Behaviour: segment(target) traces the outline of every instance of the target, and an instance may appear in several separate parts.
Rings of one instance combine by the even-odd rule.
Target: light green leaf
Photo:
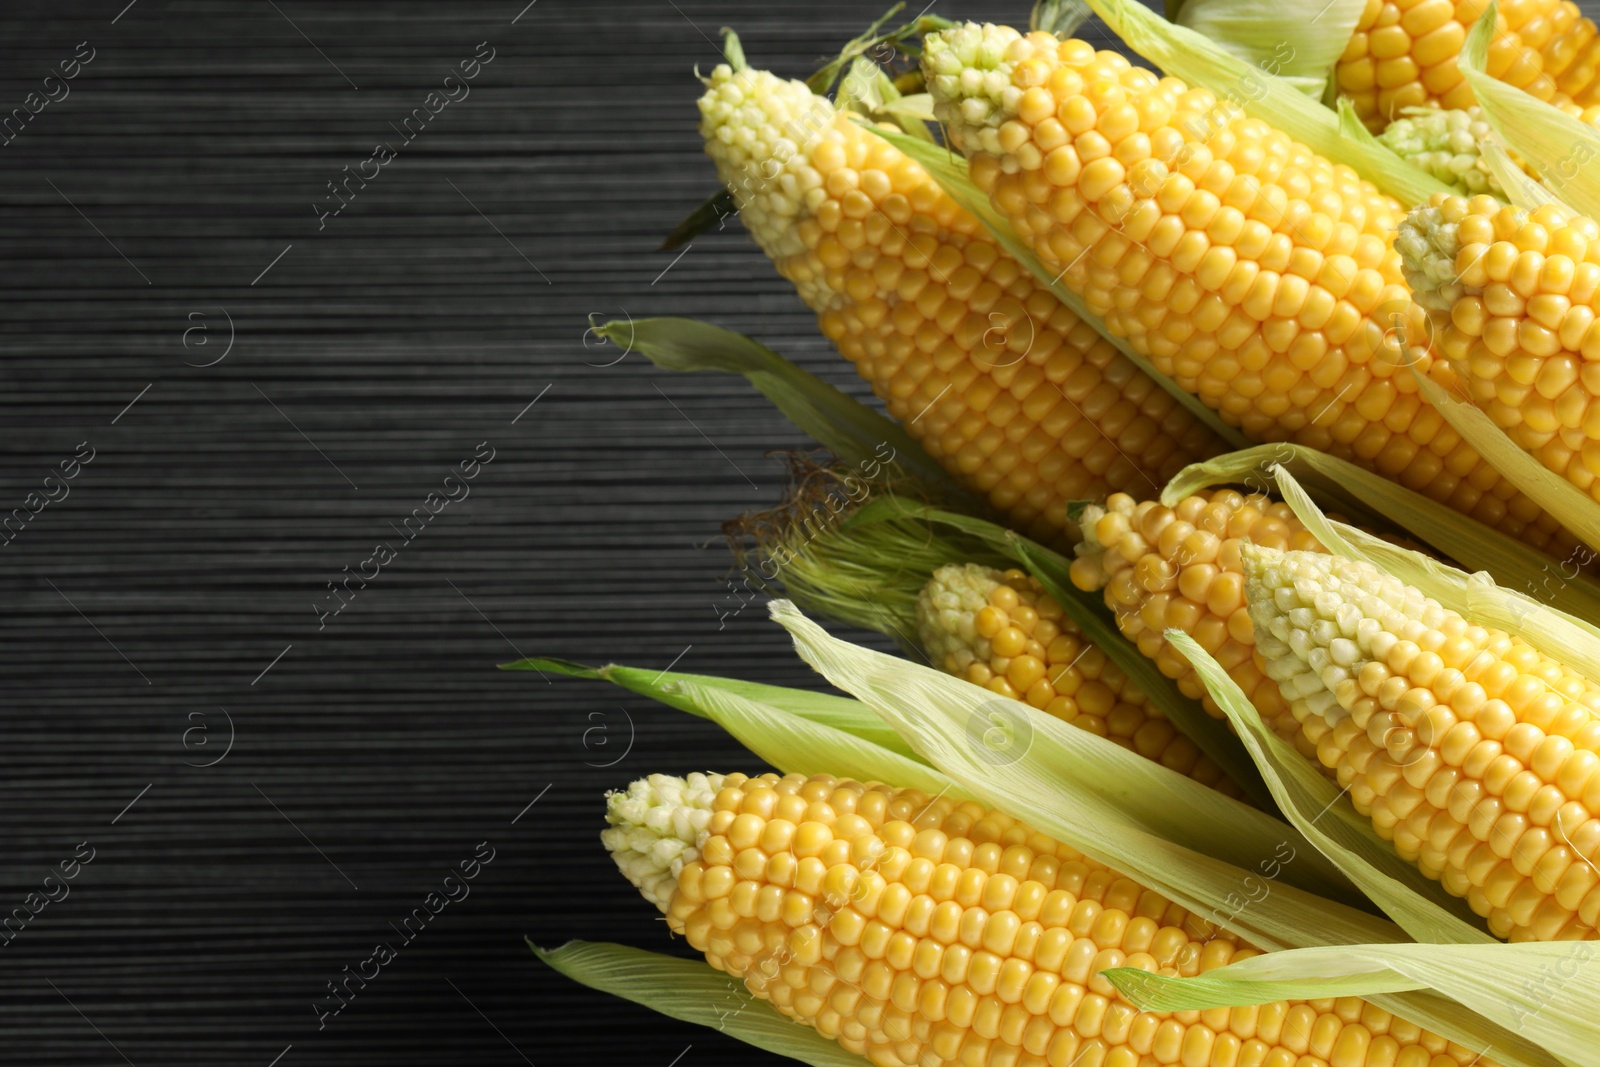
[[[1508,146],[1526,160],[1540,176],[1541,183],[1560,200],[1585,215],[1600,218],[1600,182],[1591,163],[1600,158],[1600,131],[1515,87],[1488,75],[1486,65],[1498,7],[1492,2],[1487,5],[1469,34],[1457,64],[1471,87],[1484,116]]]
[[[1450,188],[1382,147],[1343,138],[1335,113],[1251,63],[1236,57],[1192,29],[1167,22],[1136,0],[1090,0],[1091,6],[1129,47],[1165,72],[1194,86],[1209,88],[1219,99],[1219,118],[1225,118],[1236,109],[1260,119],[1332,161],[1346,164],[1409,208],[1435,194]],[[1197,1],[1187,0],[1183,12]]]
[[[1371,528],[1391,527],[1429,544],[1471,570],[1488,572],[1502,588],[1524,590],[1555,608],[1580,617],[1600,619],[1600,583],[1576,568],[1594,557],[1588,552],[1564,565],[1513,538],[1475,522],[1464,521],[1459,512],[1350,463],[1306,447],[1282,442],[1232,453],[1185,468],[1169,482],[1160,499],[1169,506],[1199,490],[1219,485],[1243,485],[1248,491],[1266,493],[1274,489],[1273,469],[1281,464],[1326,510],[1336,511]]]
[[[1048,32],[1063,38],[1072,37],[1093,14],[1086,0],[1037,0],[1030,14],[1029,23],[1030,30]]]
[[[1412,366],[1412,373],[1424,398],[1435,407],[1456,432],[1489,463],[1568,530],[1592,548],[1600,549],[1600,505],[1562,476],[1552,471],[1514,442],[1476,405],[1457,398]]]
[[[917,758],[908,744],[865,705],[856,700],[827,693],[761,684],[723,677],[650,670],[612,664],[595,668],[560,659],[535,657],[504,664],[501,669],[549,672],[582,679],[606,681],[679,710],[704,718],[717,718],[703,701],[707,691],[719,691],[735,697],[776,708],[792,716],[833,730],[842,731],[907,758]]]
[[[1272,800],[1241,742],[1195,700],[1184,695],[1158,668],[1121,634],[1099,595],[1077,589],[1069,578],[1070,560],[1014,532],[983,520],[891,497],[870,504],[845,524],[844,533],[849,536],[884,521],[912,520],[950,528],[1029,571],[1061,606],[1064,614],[1128,678],[1173,725],[1186,735],[1261,807],[1270,810]]]
[[[1311,99],[1321,101],[1331,70],[1344,50],[1366,5],[1363,0],[1189,0],[1182,5],[1175,22],[1199,33],[1219,47],[1265,74],[1276,75]]]
[[[1269,816],[1097,736],[957,678],[833,638],[784,600],[772,604],[772,616],[792,634],[801,657],[833,684],[863,700],[906,738],[919,753],[971,794],[1244,936],[1261,947],[1350,941],[1361,930],[1380,931],[1377,940],[1399,936],[1395,928],[1349,906],[1362,902],[1342,876],[1290,827]],[[1262,871],[1277,877],[1270,890],[1248,906],[1241,894],[1263,880]],[[1300,907],[1326,909],[1310,931]]]
[[[868,1067],[868,1060],[850,1053],[816,1031],[783,1016],[767,1002],[755,998],[741,982],[701,961],[680,959],[612,943],[572,941],[556,949],[542,949],[528,941],[529,947],[546,965],[585,986],[626,999],[676,1019],[719,1030],[759,1049],[818,1067]]]
[[[1482,156],[1493,177],[1505,191],[1511,203],[1520,208],[1531,211],[1546,204],[1560,205],[1560,200],[1549,189],[1526,173],[1510,156],[1503,146],[1497,142],[1490,141],[1481,146]]]
[[[1141,1009],[1175,1011],[1268,1003],[1284,999],[1320,998],[1428,988],[1439,991],[1508,1030],[1525,1036],[1547,1052],[1544,1063],[1555,1057],[1573,1065],[1592,1064],[1600,1039],[1600,1019],[1593,1008],[1600,999],[1600,945],[1588,941],[1473,945],[1393,944],[1304,949],[1258,956],[1190,978],[1169,978],[1132,968],[1116,968],[1101,973]],[[1484,1056],[1507,1063],[1504,1042],[1484,1050]]]
[[[900,425],[850,397],[747,336],[710,324],[683,318],[652,318],[637,320],[614,320],[592,328],[591,332],[617,346],[624,355],[636,351],[661,368],[678,372],[716,372],[742,375],[800,429],[848,463],[859,464],[882,457],[878,451],[884,444],[892,448],[896,463],[909,475],[940,496],[978,506]]]
[[[1060,284],[1059,277],[1047,269],[971,181],[964,160],[949,149],[919,141],[902,133],[880,127],[871,127],[872,131],[915,160],[958,204],[977,218],[1007,253],[1019,262],[1065,306],[1120,351],[1145,374],[1224,440],[1238,447],[1245,447],[1247,441],[1236,428],[1225,424],[1217,413],[1158,370],[1123,340],[1110,334],[1102,319],[1090,312],[1081,297]]]
[[[1191,636],[1179,630],[1166,631],[1167,641],[1197,669],[1213,698],[1223,709],[1248,746],[1281,809],[1300,832],[1416,940],[1468,943],[1490,939],[1468,907],[1395,853],[1392,844],[1383,840],[1343,794],[1315,765],[1264,725],[1256,708],[1229,675]]]

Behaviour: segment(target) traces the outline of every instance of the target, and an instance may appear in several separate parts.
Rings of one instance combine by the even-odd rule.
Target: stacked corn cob
[[[1224,450],[1205,426],[1044,289],[913,161],[798,82],[785,81],[766,72],[720,65],[713,71],[700,103],[702,136],[724,184],[733,192],[747,229],[817,315],[823,331],[927,450],[969,487],[982,493],[1010,522],[1048,541],[1069,530],[1068,503],[1124,490],[1146,493],[1187,464]]]
[[[1398,243],[1418,302],[1429,309],[1437,325],[1438,348],[1456,370],[1474,400],[1513,440],[1597,501],[1600,496],[1600,333],[1600,224],[1552,204],[1527,213],[1484,196],[1469,199],[1441,195],[1406,218]]]
[[[941,567],[931,578],[918,601],[918,635],[932,665],[1010,699],[1016,699],[1235,797],[1241,792],[1189,738],[1177,730],[1130,680],[1081,634],[1037,580],[1014,568],[1004,571],[972,563]]]
[[[922,60],[930,89],[954,143],[968,155],[972,178],[1042,260],[1154,365],[1257,440],[1290,439],[1366,466],[1539,547],[1568,543],[1553,521],[1469,447],[1418,394],[1412,367],[1448,389],[1456,376],[1427,350],[1422,313],[1412,305],[1391,240],[1401,216],[1398,205],[1347,169],[1320,158],[1259,121],[1219,108],[1213,94],[1132,67],[1121,57],[1078,41],[971,24],[929,37]]]
[[[1146,1064],[1449,1067],[1492,1062],[1354,997],[1177,1013],[1136,1010],[1098,972],[1117,965],[1190,976],[1259,954],[1228,933],[1141,885],[1004,815],[972,802],[828,776],[733,775],[676,779],[656,774],[608,797],[606,843],[622,871],[713,966],[743,980],[751,993],[881,1067],[1051,1067]]]
[[[1511,634],[1477,626],[1368,564],[1325,555],[1250,546],[1242,551],[1259,651],[1327,766],[1334,768],[1359,811],[1410,860],[1485,917],[1495,935],[1513,940],[1595,939],[1600,915],[1600,687]]]
[[[1486,6],[1477,0],[1368,0],[1354,32],[1335,68],[1336,85],[1371,130],[1378,131],[1410,107],[1466,108],[1473,104],[1474,96],[1457,63],[1468,32]],[[1600,44],[1595,25],[1569,0],[1515,0],[1500,5],[1486,67],[1489,74],[1552,104],[1586,106],[1600,103]]]

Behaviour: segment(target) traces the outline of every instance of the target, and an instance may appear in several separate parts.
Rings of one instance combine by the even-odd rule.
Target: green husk
[[[1274,75],[1311,99],[1320,102],[1328,85],[1330,73],[1354,31],[1366,3],[1362,0],[1185,0],[1173,21],[1198,33],[1228,53],[1268,75]]]
[[[1526,173],[1510,156],[1504,147],[1497,142],[1488,142],[1481,147],[1482,156],[1491,173],[1513,205],[1530,211],[1546,204],[1561,204],[1558,197],[1541,183]]]
[[[826,693],[748,682],[722,677],[649,670],[612,664],[596,668],[556,658],[533,657],[502,665],[500,669],[539,671],[583,679],[606,681],[684,712],[723,723],[705,697],[710,691],[780,710],[786,715],[831,730],[843,732],[904,757],[916,760],[915,753],[903,739],[859,701]]]
[[[954,23],[942,17],[924,13],[911,21],[887,32],[879,33],[883,25],[905,8],[906,3],[897,3],[860,35],[847,43],[836,57],[806,80],[807,86],[817,95],[826,95],[841,71],[854,60],[871,52],[876,58],[886,47],[896,53],[914,57],[920,55],[920,45],[917,40],[928,33],[951,27]]]
[[[1286,999],[1356,996],[1425,988],[1439,991],[1504,1028],[1527,1036],[1548,1054],[1535,1062],[1594,1063],[1594,1049],[1600,1046],[1600,1024],[1593,1007],[1600,998],[1600,949],[1592,942],[1457,945],[1399,944],[1312,948],[1259,956],[1191,978],[1170,978],[1131,968],[1110,969],[1101,973],[1142,1010],[1179,1011],[1265,1003]],[[1504,1038],[1483,1054],[1508,1063]]]
[[[1235,452],[1189,466],[1173,478],[1162,492],[1161,501],[1169,507],[1196,491],[1218,485],[1241,484],[1258,493],[1274,487],[1273,470],[1280,466],[1305,487],[1321,506],[1373,528],[1400,530],[1438,549],[1471,571],[1486,571],[1502,588],[1535,591],[1554,608],[1579,617],[1600,619],[1600,582],[1573,567],[1571,575],[1562,566],[1559,585],[1551,589],[1552,568],[1561,566],[1542,553],[1505,534],[1465,519],[1459,512],[1350,463],[1303,446],[1281,442]]]
[[[591,331],[627,352],[638,352],[660,368],[677,372],[715,372],[742,375],[798,427],[849,464],[863,464],[882,460],[881,448],[892,448],[893,465],[931,494],[975,510],[980,507],[900,425],[789,362],[774,351],[739,333],[699,321],[671,317],[612,321],[593,327]]]
[[[884,521],[908,522],[957,531],[970,543],[976,543],[1026,569],[1062,607],[1063,614],[1131,680],[1161,712],[1261,806],[1270,808],[1271,798],[1241,742],[1221,722],[1208,714],[1198,701],[1187,697],[1121,634],[1098,594],[1078,590],[1069,579],[1070,561],[1059,553],[993,523],[890,496],[867,505],[844,525],[841,535],[850,536]]]
[[[836,103],[839,108],[853,110],[874,120],[892,122],[910,136],[932,143],[934,139],[929,123],[935,121],[930,95],[923,93],[905,96],[879,65],[864,57],[858,57],[852,61],[849,71],[840,83]]]
[[[721,230],[727,218],[737,215],[739,209],[736,200],[728,190],[720,189],[700,204],[673,229],[658,247],[658,251],[674,250],[685,245],[696,237],[715,228]]]
[[[1585,493],[1517,445],[1476,404],[1457,398],[1412,366],[1412,373],[1424,398],[1435,407],[1456,432],[1488,462],[1569,531],[1592,548],[1600,549],[1600,506]]]
[[[1600,217],[1600,184],[1589,164],[1600,158],[1600,131],[1515,87],[1490,76],[1486,69],[1488,51],[1493,38],[1497,6],[1491,0],[1469,33],[1458,63],[1468,82],[1485,117],[1508,146],[1526,160],[1540,176],[1541,184],[1562,202],[1590,217]]]
[[[1064,38],[1073,36],[1083,24],[1093,15],[1086,0],[1037,0],[1030,14],[1029,23],[1030,30],[1048,32]]]
[[[1184,390],[1125,342],[1108,331],[1102,319],[1090,312],[1081,297],[1061,285],[1058,276],[1047,270],[1034,254],[971,181],[963,161],[948,149],[922,142],[894,130],[875,125],[871,130],[919,163],[945,192],[980,221],[1006,252],[1019,262],[1065,306],[1120,351],[1144,373],[1221,438],[1237,447],[1245,447],[1248,442],[1235,427],[1230,426],[1194,395]]]
[[[787,601],[775,601],[772,616],[792,634],[801,657],[836,686],[857,696],[899,731],[919,753],[968,792],[1265,947],[1348,939],[1360,930],[1384,931],[1379,941],[1399,936],[1395,928],[1357,909],[1363,902],[1342,876],[1290,827],[1270,816],[1088,732],[949,675],[833,638]],[[1276,887],[1302,905],[1328,908],[1316,931],[1301,930],[1273,910],[1246,908],[1229,917],[1228,897],[1258,864],[1275,856],[1286,843],[1295,853],[1279,867]]]
[[[1290,85],[1231,53],[1190,28],[1167,22],[1135,0],[1090,0],[1091,6],[1128,46],[1169,74],[1195,86],[1207,87],[1223,102],[1264,121],[1332,161],[1347,164],[1405,206],[1412,206],[1449,187],[1380,146],[1343,137],[1336,114]]]
[[[585,986],[635,1002],[671,1018],[717,1029],[759,1049],[818,1067],[867,1067],[868,1060],[850,1053],[816,1031],[783,1016],[767,1002],[750,996],[742,982],[718,971],[703,961],[680,959],[616,944],[572,941],[556,949],[542,949],[529,940],[528,945],[544,964]]]

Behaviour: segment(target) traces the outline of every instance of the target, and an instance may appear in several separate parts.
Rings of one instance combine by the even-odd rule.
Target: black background
[[[582,989],[543,967],[523,945],[589,938],[682,952],[599,847],[603,791],[653,771],[765,769],[712,726],[594,683],[496,671],[495,664],[533,653],[817,685],[758,605],[733,616],[721,521],[779,498],[784,466],[766,453],[806,442],[740,380],[670,375],[583,341],[587,316],[695,315],[752,334],[857,396],[866,392],[736,222],[678,254],[654,251],[662,236],[715,186],[696,131],[694,68],[716,64],[719,26],[736,26],[752,64],[803,77],[880,12],[877,3],[764,5],[668,0],[336,3],[73,2],[6,5],[0,17],[0,116],[14,108],[86,40],[94,60],[1,151],[0,515],[11,512],[86,441],[96,458],[0,552],[0,659],[7,709],[0,759],[0,913],[9,913],[84,841],[96,859],[0,953],[0,1049],[19,1064],[636,1064],[777,1062],[727,1038]],[[496,850],[464,901],[452,904],[323,1030],[312,1007],[330,981],[362,960],[481,841]],[[495,58],[337,217],[317,220],[329,183],[355,167],[483,41]],[[393,531],[483,441],[494,461],[408,545]],[[329,583],[383,540],[399,555],[321,630]],[[937,6],[939,14],[1023,23],[1028,3]]]

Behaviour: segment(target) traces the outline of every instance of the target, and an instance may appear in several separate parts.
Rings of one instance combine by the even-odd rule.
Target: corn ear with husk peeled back
[[[1487,6],[1477,0],[1368,0],[1333,75],[1339,94],[1352,102],[1359,117],[1375,133],[1414,107],[1461,109],[1472,106],[1476,98],[1457,64],[1469,32]],[[1573,110],[1600,104],[1600,43],[1595,24],[1569,0],[1525,0],[1500,5],[1487,60],[1487,73],[1546,102]]]
[[[1037,579],[1014,567],[1003,570],[975,563],[945,565],[932,575],[917,602],[917,632],[932,666],[1066,721],[1232,796],[1242,795],[1238,786],[1160,711],[1063,613],[1060,604],[1046,592]]]
[[[1435,327],[1436,347],[1455,369],[1469,397],[1517,444],[1595,500],[1600,501],[1600,331],[1600,224],[1551,203],[1528,212],[1485,197],[1438,196],[1406,217],[1397,242],[1418,303],[1427,309]]]
[[[915,162],[804,85],[763,71],[724,64],[712,71],[699,105],[704,143],[749,232],[815,313],[824,332],[925,449],[1018,528],[1058,544],[1070,528],[1069,503],[1126,490],[1145,492],[1189,463],[1226,449],[1208,428],[1035,280]]]
[[[1255,440],[1291,440],[1366,467],[1538,547],[1559,551],[1572,538],[1468,445],[1420,393],[1413,369],[1449,389],[1456,374],[1427,350],[1425,314],[1413,305],[1391,242],[1403,214],[1398,203],[1343,166],[1317,156],[1264,123],[1219,105],[1213,93],[1130,66],[1124,58],[1081,41],[973,24],[929,36],[922,61],[928,85],[954,144],[967,155],[973,180],[1044,264],[1151,363]]]
[[[1242,552],[1258,651],[1328,766],[1381,835],[1392,839],[1399,853],[1487,919],[1492,933],[1514,941],[1596,939],[1600,914],[1600,686],[1514,634],[1475,624],[1366,561],[1247,545]]]
[[[1190,977],[1260,954],[1240,939],[1140,884],[1007,816],[975,802],[825,775],[652,775],[608,797],[605,842],[623,873],[712,966],[742,981],[751,994],[881,1067],[1063,1067],[1088,1064],[1323,1065],[1330,1067],[1453,1067],[1494,1062],[1353,997],[1183,1012],[1139,1011],[1099,972],[1116,966]]]

